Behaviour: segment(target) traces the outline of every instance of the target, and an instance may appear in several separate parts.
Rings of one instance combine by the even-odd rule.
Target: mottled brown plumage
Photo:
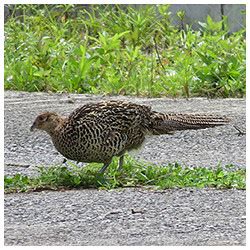
[[[55,148],[66,158],[80,162],[94,162],[105,163],[100,172],[104,172],[112,160],[113,156],[120,156],[119,168],[121,168],[123,161],[123,156],[125,152],[140,147],[145,139],[145,135],[152,134],[156,135],[163,134],[170,134],[177,130],[196,129],[202,129],[210,127],[225,125],[229,122],[229,118],[212,115],[161,113],[152,111],[150,107],[122,101],[105,101],[97,103],[90,103],[78,108],[67,117],[62,117],[55,113],[47,112],[39,115],[35,120],[30,130],[37,129],[46,131],[51,137]]]

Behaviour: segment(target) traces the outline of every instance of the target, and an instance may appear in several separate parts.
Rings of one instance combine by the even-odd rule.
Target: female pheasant
[[[149,106],[135,104],[130,102],[111,100],[113,101],[104,101],[96,103],[89,103],[73,111],[68,117],[64,117],[52,112],[46,112],[38,115],[31,127],[31,131],[38,129],[46,131],[51,137],[55,148],[66,158],[80,162],[97,162],[105,164],[100,170],[101,174],[110,164],[114,156],[119,156],[119,169],[121,169],[125,152],[140,147],[145,139],[146,135],[172,134],[175,130],[200,129],[224,125],[230,122],[229,118],[213,115],[162,113],[152,111]]]

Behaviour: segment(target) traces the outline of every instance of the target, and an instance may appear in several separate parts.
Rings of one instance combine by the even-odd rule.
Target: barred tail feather
[[[192,130],[203,129],[218,126],[227,125],[230,121],[230,119],[224,116],[211,115],[195,114],[176,114],[172,113],[166,114],[154,112],[152,112],[152,116],[151,116],[155,122],[153,126],[153,134],[165,134],[170,133],[174,131],[181,130],[185,130],[194,129]]]

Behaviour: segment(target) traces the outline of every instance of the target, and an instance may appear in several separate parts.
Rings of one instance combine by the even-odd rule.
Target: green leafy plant
[[[122,172],[117,171],[117,159],[109,166],[108,171],[103,174],[97,173],[100,168],[100,164],[93,163],[81,168],[69,162],[68,167],[64,166],[40,167],[38,176],[33,177],[29,177],[18,174],[14,176],[5,176],[4,180],[5,188],[5,192],[14,192],[37,191],[46,189],[61,190],[59,189],[86,188],[100,188],[111,189],[119,187],[128,187],[149,186],[161,189],[190,187],[201,188],[207,187],[222,188],[230,188],[245,189],[245,182],[246,174],[244,169],[236,169],[231,164],[223,168],[219,165],[215,169],[211,169],[202,167],[191,168],[182,166],[177,163],[164,166],[159,166],[137,161],[130,157],[126,157],[125,163]]]
[[[171,14],[169,10],[169,5],[149,5],[133,8],[129,6],[115,5],[89,5],[87,9],[74,5],[30,5],[15,5],[12,14],[5,23],[5,73],[5,89],[29,91],[45,91],[60,92],[64,91],[82,93],[98,93],[149,96],[177,96],[241,97],[245,96],[246,68],[246,59],[245,28],[230,34],[227,16],[217,23],[209,15],[205,23],[200,23],[200,30],[196,31],[184,23],[185,12],[179,11],[177,15],[184,27],[176,27],[171,24]]]

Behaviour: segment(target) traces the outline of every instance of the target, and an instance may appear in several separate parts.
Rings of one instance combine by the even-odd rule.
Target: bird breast
[[[63,156],[69,159],[81,162],[104,162],[113,157],[114,155],[118,155],[124,148],[126,143],[126,135],[120,133],[116,131],[112,131],[109,127],[94,123],[93,121],[83,122],[78,121],[75,123],[69,123],[58,129],[52,137],[52,140],[55,147]]]

